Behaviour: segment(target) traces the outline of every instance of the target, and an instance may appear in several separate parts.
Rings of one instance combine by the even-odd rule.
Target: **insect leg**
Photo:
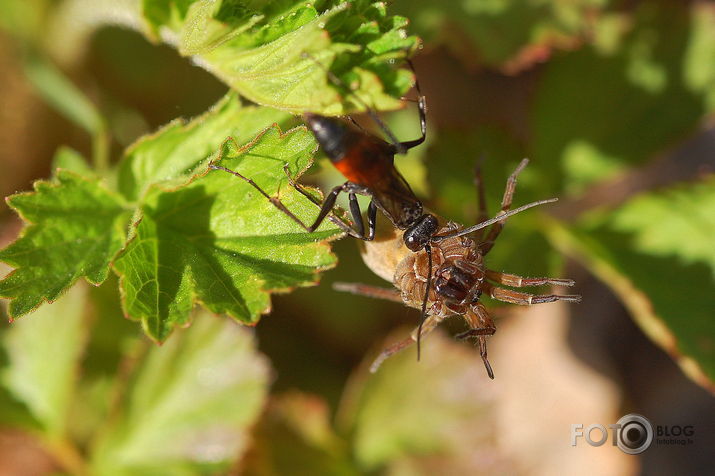
[[[317,228],[330,211],[333,211],[337,197],[341,191],[349,193],[349,205],[357,230],[353,229],[337,217],[333,216],[329,216],[332,222],[334,223],[350,236],[356,238],[367,241],[373,240],[375,231],[374,228],[375,217],[377,209],[372,210],[373,205],[372,201],[368,210],[368,235],[366,236],[364,232],[364,225],[361,212],[354,192],[354,188],[350,186],[350,182],[334,187],[323,203],[322,203],[309,193],[298,183],[293,180],[289,173],[288,165],[283,166],[289,181],[290,185],[315,204],[322,208],[318,216],[312,226],[313,230]],[[370,222],[372,216],[372,223]]]
[[[504,302],[521,305],[528,305],[546,303],[558,301],[577,302],[581,301],[581,295],[536,295],[489,285],[488,290],[489,295],[494,299]]]
[[[209,164],[210,169],[225,171],[243,180],[248,183],[267,199],[278,209],[301,227],[308,232],[313,232],[322,222],[328,213],[332,211],[338,194],[342,191],[343,186],[335,187],[328,195],[324,203],[322,204],[310,194],[289,177],[289,183],[298,191],[312,202],[322,208],[318,216],[312,226],[308,226],[299,218],[294,214],[276,197],[272,197],[259,186],[251,179],[233,170],[214,164]],[[363,239],[365,238],[337,217],[333,216],[327,217],[345,233],[356,238]],[[287,165],[283,168],[288,169]]]
[[[480,349],[480,355],[482,359],[486,369],[489,378],[493,380],[495,378],[493,370],[488,360],[486,340],[486,336],[479,336],[478,340]]]
[[[419,362],[421,346],[420,348],[422,328],[427,318],[426,308],[432,281],[432,258],[431,247],[429,243],[425,245],[424,249],[427,254],[428,260],[428,273],[426,286],[421,308],[420,322],[418,327],[416,340],[417,344],[417,359]]]
[[[378,299],[382,299],[400,303],[403,303],[400,293],[394,288],[382,288],[359,283],[334,282],[333,285],[333,289],[354,294]]]
[[[529,162],[525,157],[520,163],[514,171],[508,178],[502,201],[501,213],[505,213],[510,209],[517,181],[518,176]],[[506,220],[496,222],[492,227],[491,227],[483,243],[480,243],[480,249],[483,255],[485,255],[490,251],[503,228]]]
[[[368,223],[368,235],[365,241],[371,241],[374,239],[376,231],[377,207],[374,201],[371,201],[368,207],[367,215]]]
[[[427,132],[426,113],[427,106],[426,105],[426,97],[422,94],[413,63],[408,59],[407,63],[410,67],[415,75],[415,86],[418,96],[418,107],[421,131],[421,137],[417,139],[400,143],[401,147],[406,151],[421,144],[425,141]]]
[[[356,230],[359,235],[365,237],[365,232],[364,225],[360,208],[359,204],[356,197],[355,193],[349,191],[348,195],[349,201],[349,206]]]
[[[520,287],[537,286],[549,284],[563,286],[572,286],[576,283],[570,279],[562,279],[543,277],[530,278],[486,269],[486,278],[503,285],[514,287]]]
[[[396,138],[392,132],[379,117],[373,109],[348,86],[339,78],[309,53],[303,52],[300,56],[310,59],[319,67],[324,70],[329,80],[334,84],[352,94],[354,101],[364,108],[366,112],[370,117],[386,135],[399,154],[407,151],[400,142]]]

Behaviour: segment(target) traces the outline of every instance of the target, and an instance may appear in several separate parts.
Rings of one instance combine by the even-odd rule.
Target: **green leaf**
[[[103,172],[107,169],[109,153],[109,140],[105,118],[89,99],[59,70],[50,61],[34,55],[29,55],[25,61],[24,68],[28,79],[46,101],[65,117],[84,129],[92,136],[93,144],[93,161],[97,167],[99,172]]]
[[[181,31],[179,50],[182,55],[188,56],[212,49],[249,29],[263,19],[263,15],[257,13],[248,8],[244,3],[228,0],[199,0],[191,5],[187,12],[186,25]]]
[[[18,240],[0,252],[0,259],[16,268],[0,282],[0,297],[12,299],[8,312],[13,317],[18,317],[28,313],[45,301],[53,302],[81,277],[94,284],[101,284],[108,275],[109,264],[124,242],[130,217],[121,199],[95,180],[89,180],[68,171],[59,170],[54,180],[35,182],[35,192],[23,193],[11,196],[6,200],[30,225],[26,227]]]
[[[232,136],[241,145],[253,139],[257,133],[272,123],[291,124],[292,117],[287,113],[266,108],[249,106],[244,108],[236,94],[227,94],[206,113],[188,122],[179,119],[174,121],[152,134],[143,137],[127,150],[119,168],[119,189],[130,200],[137,200],[151,184],[177,178],[189,174],[204,160],[214,153],[228,136]]]
[[[42,430],[42,424],[35,418],[27,404],[14,395],[10,389],[4,384],[0,384],[0,426],[14,428],[22,428],[30,430]],[[12,324],[9,320],[5,312],[5,306],[0,306],[0,340],[4,340],[8,330]],[[10,360],[5,346],[0,346],[0,375],[8,369]],[[0,382],[2,381],[2,377],[0,377]]]
[[[389,63],[406,57],[417,48],[418,38],[406,36],[405,29],[406,19],[387,16],[384,4],[360,0],[349,2],[322,1],[311,4],[302,0],[273,2],[251,9],[246,2],[234,0],[185,2],[178,4],[162,1],[144,0],[144,15],[154,32],[166,27],[178,40],[180,53],[187,55],[199,53],[196,58],[199,63],[244,96],[259,104],[296,112],[309,111],[332,115],[343,114],[352,109],[364,109],[363,101],[377,109],[393,109],[400,106],[399,98],[412,85],[412,74],[406,71],[393,69]],[[332,69],[352,90],[338,92],[326,77],[326,68]],[[355,101],[357,95],[362,101]]]
[[[299,285],[311,285],[317,281],[316,272],[334,265],[335,259],[324,240],[337,236],[337,228],[326,223],[316,233],[307,233],[282,213],[247,183],[222,170],[210,170],[196,176],[190,184],[175,189],[151,188],[142,207],[142,216],[134,225],[133,237],[114,265],[120,275],[125,313],[142,321],[146,331],[153,339],[164,340],[174,325],[185,323],[195,302],[199,301],[212,312],[225,313],[246,323],[256,323],[260,314],[270,310],[269,292],[287,290]],[[317,207],[288,185],[283,166],[287,163],[292,176],[302,173],[310,164],[316,145],[313,136],[303,126],[282,134],[277,126],[268,129],[253,142],[241,148],[229,139],[222,148],[220,164],[251,178],[270,194],[278,194],[285,206],[307,223],[317,215]]]
[[[614,49],[603,49],[598,43],[557,58],[547,64],[540,79],[531,118],[533,141],[527,156],[544,164],[540,187],[546,193],[563,190],[575,195],[579,194],[596,181],[610,179],[632,167],[641,164],[676,144],[698,127],[705,111],[707,95],[697,91],[686,81],[683,58],[693,51],[691,35],[695,20],[683,2],[644,2],[629,17],[631,28]]]
[[[94,176],[94,172],[90,167],[86,160],[78,151],[66,146],[60,146],[57,150],[52,160],[52,168],[55,169],[59,168],[64,169],[85,177],[90,177]]]
[[[715,12],[711,5],[697,3],[692,6],[691,13],[691,29],[683,67],[683,73],[685,82],[693,92],[705,95],[708,111],[715,111],[715,65],[711,59],[715,56]]]
[[[202,474],[224,474],[239,457],[247,444],[247,430],[260,414],[266,394],[269,377],[267,362],[256,351],[250,332],[232,322],[201,314],[190,328],[181,331],[161,347],[153,347],[139,363],[124,393],[117,412],[93,452],[91,463],[95,474],[114,475],[155,474],[189,475]]]
[[[35,56],[29,56],[25,64],[25,71],[30,81],[42,95],[44,99],[66,117],[93,135],[103,133],[106,127],[102,116],[92,103],[87,99],[85,95],[48,61]]]
[[[706,182],[689,186],[681,186],[658,193],[647,193],[633,199],[614,211],[599,213],[581,221],[578,227],[563,227],[554,223],[549,232],[555,245],[583,262],[621,298],[642,330],[676,360],[686,374],[705,388],[715,391],[715,323],[712,312],[715,307],[715,249],[711,238],[715,235],[715,180],[711,179]]]
[[[30,409],[21,401],[10,392],[7,388],[0,386],[0,426],[7,428],[19,428],[31,430],[38,430],[42,429],[42,425],[33,415]]]
[[[118,289],[118,278],[112,273],[101,287],[90,287],[87,306],[90,314],[88,320],[91,326],[91,331],[81,357],[81,377],[77,384],[72,404],[69,410],[67,435],[78,447],[85,448],[95,441],[97,433],[111,415],[111,405],[115,402],[122,383],[126,380],[126,365],[140,354],[142,334],[141,330],[137,324],[123,317]]]
[[[185,19],[191,5],[198,0],[141,0],[141,6],[143,15],[152,35],[153,39],[158,40],[160,28],[165,26],[172,28],[178,28]]]
[[[0,374],[3,386],[9,390],[14,397],[25,404],[50,438],[63,436],[67,420],[67,411],[71,403],[80,360],[84,345],[86,327],[85,311],[87,300],[87,286],[77,285],[64,296],[55,303],[43,307],[34,312],[31,317],[14,322],[2,337],[2,344],[9,360]]]

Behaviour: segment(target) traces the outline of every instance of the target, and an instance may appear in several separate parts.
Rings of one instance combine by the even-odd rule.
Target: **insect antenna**
[[[432,276],[432,259],[431,246],[427,243],[424,248],[424,249],[428,257],[428,267],[427,284],[422,302],[420,319],[417,334],[417,338],[416,342],[417,346],[417,360],[420,361],[421,339],[422,328],[427,316],[426,313],[426,307],[431,286]]]
[[[431,242],[440,242],[446,239],[463,236],[479,230],[517,214],[528,209],[541,205],[558,201],[558,198],[552,198],[543,200],[532,202],[504,213],[498,215],[490,219],[472,226],[444,235],[436,235],[431,238]]]

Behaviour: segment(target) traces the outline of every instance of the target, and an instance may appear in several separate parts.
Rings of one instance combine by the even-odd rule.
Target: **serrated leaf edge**
[[[178,324],[172,324],[163,339],[148,328],[148,319],[132,317],[127,311],[125,304],[126,298],[124,282],[126,277],[115,268],[114,263],[126,250],[137,235],[136,231],[144,216],[139,206],[132,220],[128,237],[121,250],[117,252],[110,263],[110,268],[119,278],[119,290],[123,313],[126,319],[140,322],[146,335],[154,342],[160,344],[170,336],[172,329]],[[300,125],[283,132],[279,124],[274,123],[257,134],[255,138],[242,146],[239,146],[236,140],[230,136],[220,145],[219,152],[224,149],[225,144],[232,143],[235,147],[238,154],[244,153],[256,145],[266,133],[272,130],[277,130],[279,139],[283,138],[300,130],[308,132],[306,125]],[[327,245],[333,241],[342,238],[346,235],[340,232],[328,238],[316,240],[311,246],[319,248],[327,248],[327,255],[333,259],[333,263],[316,267],[313,273],[315,277],[314,281],[305,283],[304,287],[317,285],[320,280],[319,273],[334,268],[338,261],[337,257]],[[151,188],[165,192],[174,192],[189,185],[195,181],[204,177],[210,172],[209,165],[214,160],[210,159],[205,161],[205,167],[200,164],[196,167],[203,170],[192,175],[184,182],[171,186],[161,182],[154,183],[148,186],[144,195],[148,195]],[[260,316],[270,313],[272,309],[271,294],[278,293],[287,293],[297,288],[297,286],[281,288],[260,287],[259,291],[268,296],[268,305],[249,321],[244,321],[237,317],[230,314],[225,314],[238,323],[251,327],[256,326],[260,320]],[[190,298],[193,304],[199,304],[210,313],[216,316],[224,315],[213,312],[202,299],[198,298],[193,285]],[[309,160],[303,168],[296,171],[295,180],[299,179],[310,167],[313,163],[313,156],[319,148],[316,143]],[[304,187],[308,190],[318,192],[321,199],[323,198],[322,190],[312,187]],[[189,319],[180,326],[190,326],[193,321],[193,317],[190,312]],[[191,276],[192,285],[194,280]]]
[[[44,186],[52,188],[58,188],[62,185],[54,180],[61,174],[65,174],[72,175],[86,182],[94,183],[100,187],[119,203],[121,207],[128,211],[127,203],[123,196],[107,187],[104,179],[96,180],[66,169],[56,168],[54,177],[47,179],[40,179],[33,182],[33,191],[21,192],[5,197],[6,204],[13,210],[24,223],[24,225],[17,237],[0,251],[3,251],[25,237],[28,231],[32,228],[38,226],[38,224],[30,220],[18,209],[12,205],[11,199],[21,196],[31,196],[40,193],[39,187]],[[113,257],[110,259],[105,277],[101,281],[97,282],[92,281],[88,276],[78,276],[73,279],[71,283],[62,290],[55,299],[48,299],[43,296],[39,303],[31,308],[28,312],[18,315],[13,315],[9,305],[7,310],[9,321],[12,322],[16,319],[33,312],[44,304],[51,304],[60,299],[81,279],[94,286],[100,286],[107,278],[113,262],[122,250],[123,248],[115,252]],[[9,278],[13,275],[20,269],[17,264],[5,258],[0,254],[0,262],[7,264],[15,268],[0,279],[1,282]],[[0,296],[0,299],[4,299],[12,302],[16,297]]]

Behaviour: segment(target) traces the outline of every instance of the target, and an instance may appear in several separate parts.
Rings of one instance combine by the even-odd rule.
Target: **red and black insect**
[[[337,198],[342,192],[348,194],[349,206],[355,228],[350,227],[340,220],[332,220],[350,236],[368,241],[374,239],[377,209],[381,210],[399,230],[412,229],[420,223],[424,216],[422,204],[413,192],[407,182],[394,166],[394,155],[403,154],[424,142],[426,138],[426,102],[416,82],[421,130],[421,136],[413,141],[399,142],[374,112],[357,97],[357,101],[363,104],[369,114],[389,138],[388,142],[360,128],[357,123],[349,124],[340,120],[307,112],[302,116],[330,161],[347,178],[346,182],[333,188],[321,203],[289,177],[290,183],[301,193],[321,208],[313,224],[307,225],[279,202],[268,195],[249,179],[236,172],[214,164],[210,167],[229,172],[247,181],[273,202],[276,206],[308,232],[314,232],[334,209]],[[367,212],[367,231],[357,199],[357,194],[372,197]],[[332,81],[340,85],[340,80],[331,73],[326,71]]]

